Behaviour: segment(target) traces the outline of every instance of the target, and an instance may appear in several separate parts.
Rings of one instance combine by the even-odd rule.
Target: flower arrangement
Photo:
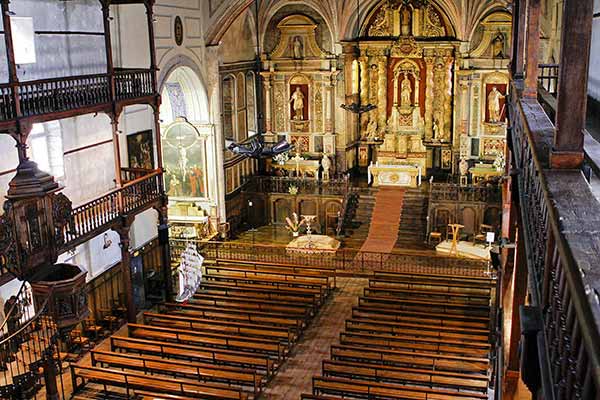
[[[292,214],[292,218],[288,217],[286,217],[286,229],[290,231],[294,237],[299,236],[299,231],[301,227],[304,223],[304,220],[300,221],[298,216],[295,212]]]
[[[278,165],[284,165],[289,159],[289,152],[284,152],[286,153],[281,153],[274,156],[273,159]]]
[[[289,194],[293,195],[297,195],[298,193],[298,187],[295,185],[290,185],[288,191]]]

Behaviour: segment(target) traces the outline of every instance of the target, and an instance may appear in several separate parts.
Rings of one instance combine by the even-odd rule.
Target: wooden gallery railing
[[[0,85],[0,121],[9,121],[16,118],[16,102],[18,101],[22,116],[27,117],[64,112],[109,105],[113,100],[111,96],[111,86],[114,79],[114,93],[116,101],[136,99],[152,96],[154,92],[153,73],[148,69],[120,69],[115,71],[114,75],[100,74],[66,77],[20,82],[14,85],[6,84]]]
[[[520,99],[514,86],[509,109],[512,126],[512,147],[516,169],[519,173],[518,181],[522,227],[520,237],[524,237],[529,273],[531,304],[540,311],[541,331],[537,336],[539,359],[539,369],[542,373],[541,385],[544,399],[598,399],[600,394],[600,277],[598,270],[600,251],[598,244],[598,227],[600,223],[600,204],[593,195],[581,171],[549,169],[549,153],[553,143],[554,127],[537,100]]]
[[[349,181],[347,177],[332,179],[328,181],[322,181],[317,179],[311,178],[279,177],[261,176],[255,176],[250,178],[244,190],[246,192],[269,193],[290,193],[290,187],[297,187],[297,194],[331,195],[332,196],[345,196],[349,190]]]
[[[501,203],[502,199],[502,193],[499,185],[487,186],[480,186],[470,185],[462,186],[457,184],[445,183],[431,183],[429,196],[430,202],[443,201],[449,201],[463,203],[479,202],[486,203]]]
[[[141,178],[131,181],[123,186],[87,203],[73,209],[71,213],[70,223],[63,228],[64,245],[62,251],[82,243],[101,232],[111,228],[117,221],[119,217],[136,213],[153,204],[162,197],[162,172],[158,170]]]
[[[558,85],[559,64],[540,64],[539,67],[538,83],[543,89],[556,98]]]

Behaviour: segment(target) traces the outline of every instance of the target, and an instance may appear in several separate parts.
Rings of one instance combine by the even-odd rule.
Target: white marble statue
[[[294,59],[302,59],[303,57],[303,45],[301,40],[300,37],[296,36],[293,41],[293,55]]]
[[[466,176],[468,173],[469,166],[468,161],[464,158],[462,158],[459,164],[459,171],[461,176]]]
[[[304,118],[303,114],[304,104],[304,95],[301,90],[300,87],[296,87],[295,91],[292,95],[290,102],[292,105],[294,112],[293,120],[303,120]]]
[[[323,181],[327,181],[330,179],[330,175],[329,171],[331,167],[331,161],[326,153],[324,153],[321,161],[321,165],[323,169],[322,174],[322,179]]]
[[[496,123],[500,122],[501,114],[500,100],[506,97],[498,90],[495,85],[488,95],[488,103],[489,123]]]

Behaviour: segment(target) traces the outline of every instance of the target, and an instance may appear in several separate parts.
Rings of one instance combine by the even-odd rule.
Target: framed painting
[[[146,169],[150,170],[154,169],[154,157],[153,134],[152,130],[147,130],[136,133],[127,136],[127,143],[129,167],[134,168]]]

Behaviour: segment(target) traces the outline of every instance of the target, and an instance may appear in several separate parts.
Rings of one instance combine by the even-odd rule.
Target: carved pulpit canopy
[[[281,21],[277,26],[281,33],[279,42],[277,46],[270,55],[270,59],[294,59],[298,60],[307,59],[321,59],[326,58],[327,54],[320,48],[316,39],[316,33],[317,25],[310,18],[303,15],[290,15]]]
[[[420,0],[388,0],[380,2],[382,4],[375,8],[367,20],[368,22],[362,31],[360,36],[373,37],[441,37],[452,36],[452,29],[450,25],[444,17],[442,12],[432,2]]]

